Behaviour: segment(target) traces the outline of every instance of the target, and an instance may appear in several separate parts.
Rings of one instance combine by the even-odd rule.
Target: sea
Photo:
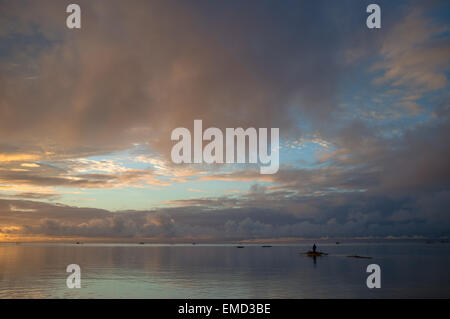
[[[77,244],[47,243],[0,243],[0,298],[148,298],[152,299],[169,298],[229,298],[238,299],[261,298],[287,298],[291,299],[316,298],[450,298],[450,243],[334,243],[318,244],[318,250],[329,254],[315,258],[309,257],[304,253],[312,248],[310,244],[272,244],[264,248],[262,244],[243,244],[241,249],[234,244],[143,244],[81,243]],[[72,273],[67,271],[67,265],[75,264],[80,267],[80,288],[68,288],[67,279]],[[380,288],[368,288],[367,279],[372,273],[367,271],[369,265],[379,265]],[[348,256],[358,256],[371,258],[357,258]]]

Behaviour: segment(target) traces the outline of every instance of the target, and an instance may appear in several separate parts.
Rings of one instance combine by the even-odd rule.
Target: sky
[[[366,28],[366,6],[374,1],[354,0],[332,1],[270,0],[105,1],[10,1],[0,0],[0,241],[52,240],[135,241],[142,238],[153,242],[190,241],[294,240],[309,238],[447,238],[450,234],[450,121],[449,73],[450,69],[450,3],[446,1],[377,1],[381,8],[381,29]],[[178,127],[192,128],[195,119],[202,119],[204,128],[280,128],[280,170],[274,175],[262,175],[256,164],[174,164],[171,159],[171,131]],[[81,6],[81,29],[66,28],[66,6],[73,2]]]

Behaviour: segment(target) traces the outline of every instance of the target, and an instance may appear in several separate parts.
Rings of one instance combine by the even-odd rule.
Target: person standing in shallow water
[[[315,243],[314,244],[312,249],[315,254],[316,250],[317,247]]]

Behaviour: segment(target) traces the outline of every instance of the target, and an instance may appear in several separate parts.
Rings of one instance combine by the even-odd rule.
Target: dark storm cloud
[[[355,196],[350,194],[338,197],[334,196],[321,199],[298,199],[287,203],[283,209],[259,208],[222,208],[213,210],[206,208],[201,209],[197,206],[147,211],[110,212],[96,209],[59,206],[23,201],[10,201],[0,200],[0,220],[2,225],[0,231],[5,234],[12,234],[24,236],[74,237],[99,238],[148,238],[156,240],[183,240],[195,238],[217,241],[291,237],[314,238],[318,236],[339,237],[357,237],[415,236],[435,237],[448,235],[448,223],[445,216],[433,214],[425,219],[423,214],[433,210],[429,203],[448,204],[448,192],[437,198],[423,199],[415,204],[415,210],[409,210],[406,202],[383,197]],[[296,214],[288,211],[290,205],[296,205]],[[320,214],[309,214],[308,211],[314,209]]]
[[[335,96],[342,64],[339,58],[343,53],[343,32],[335,25],[343,23],[335,19],[336,9],[330,10],[328,3],[287,2],[281,6],[271,1],[229,2],[214,3],[203,1],[182,2],[176,1],[80,2],[83,11],[83,28],[77,32],[65,28],[65,1],[21,2],[2,1],[2,41],[8,41],[6,56],[2,57],[1,62],[6,71],[1,73],[1,137],[7,133],[9,142],[25,139],[37,139],[48,138],[66,149],[80,145],[120,147],[127,143],[150,139],[154,147],[166,152],[169,133],[174,127],[183,126],[191,127],[193,118],[202,118],[206,125],[229,126],[283,127],[284,134],[297,130],[292,114],[316,120],[326,119],[336,105]],[[21,37],[31,38],[38,42],[18,41]]]

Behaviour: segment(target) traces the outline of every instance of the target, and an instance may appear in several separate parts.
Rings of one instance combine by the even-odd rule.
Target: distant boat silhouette
[[[366,256],[353,255],[349,256],[346,256],[350,258],[366,259],[372,259],[372,257]]]
[[[302,254],[306,254],[309,257],[319,257],[328,255],[328,253],[316,251],[315,252],[313,251],[306,251],[308,252]]]
[[[236,248],[244,248],[244,246],[236,246]]]
[[[146,243],[143,242],[139,242],[140,245],[144,245]]]
[[[260,247],[265,248],[269,248],[273,246],[268,245],[264,245]]]

